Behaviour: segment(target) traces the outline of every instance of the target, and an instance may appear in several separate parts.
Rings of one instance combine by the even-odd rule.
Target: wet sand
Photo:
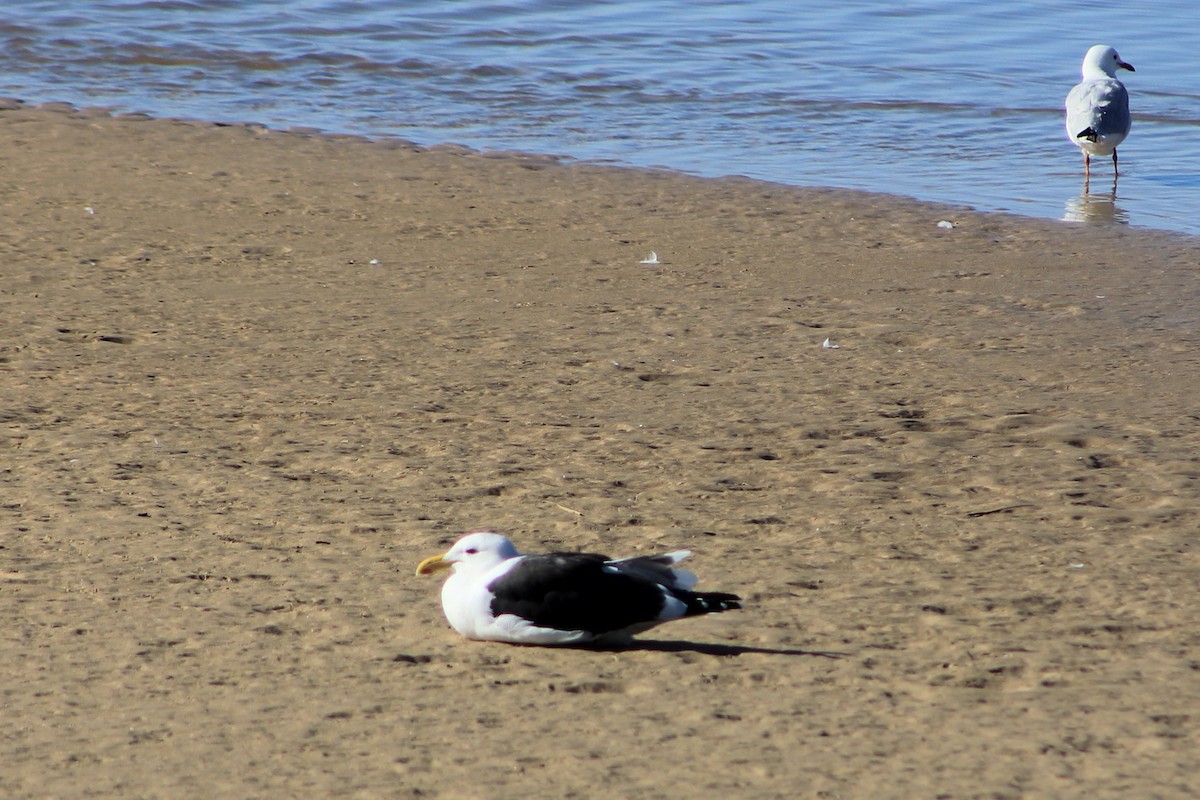
[[[0,115],[0,290],[4,449],[0,480],[4,788],[9,797],[857,798],[1182,797],[1200,793],[1200,641],[1196,594],[1200,423],[1200,242],[1117,227],[1043,223],[875,196],[410,145],[10,104]],[[622,555],[688,547],[703,588],[742,593],[746,610],[671,624],[625,652],[512,647],[459,640],[442,619],[436,581],[413,577],[413,566],[469,529],[504,530],[524,549],[586,549]]]

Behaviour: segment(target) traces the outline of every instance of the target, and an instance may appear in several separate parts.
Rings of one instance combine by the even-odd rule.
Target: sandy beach
[[[866,194],[578,164],[546,157],[443,148],[7,103],[0,113],[0,381],[5,438],[0,468],[0,639],[2,795],[15,798],[778,798],[1176,798],[1200,794],[1200,572],[1196,544],[1200,507],[1200,241],[1114,226],[1037,222]],[[583,549],[621,555],[690,548],[702,588],[741,593],[746,609],[658,628],[628,651],[525,648],[460,640],[441,616],[438,580],[413,577],[416,563],[479,527],[504,531],[524,550]]]

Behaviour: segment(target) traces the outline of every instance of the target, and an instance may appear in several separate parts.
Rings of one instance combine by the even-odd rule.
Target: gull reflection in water
[[[1114,175],[1111,185],[1106,191],[1100,190],[1092,191],[1089,186],[1089,181],[1085,178],[1082,190],[1080,194],[1067,200],[1063,220],[1072,222],[1129,224],[1128,213],[1117,205],[1117,180]]]

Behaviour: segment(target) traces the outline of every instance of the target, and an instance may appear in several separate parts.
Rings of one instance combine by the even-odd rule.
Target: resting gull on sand
[[[468,639],[539,645],[622,644],[634,635],[671,620],[740,608],[740,598],[730,593],[690,591],[697,581],[693,574],[673,567],[690,555],[690,551],[615,559],[591,553],[520,554],[509,539],[495,532],[481,531],[462,536],[446,553],[425,559],[417,568],[416,575],[429,575],[447,569],[452,570],[442,589],[442,606],[451,627]]]
[[[1106,45],[1094,45],[1087,52],[1082,63],[1082,81],[1071,89],[1066,99],[1066,129],[1068,137],[1083,150],[1085,162],[1085,176],[1090,175],[1090,159],[1092,155],[1102,156],[1111,154],[1116,176],[1118,159],[1116,147],[1127,137],[1131,127],[1128,92],[1116,76],[1117,69],[1135,71],[1133,66],[1122,60],[1115,49]]]

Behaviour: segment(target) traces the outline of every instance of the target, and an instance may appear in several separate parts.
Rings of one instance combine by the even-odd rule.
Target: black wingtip
[[[1093,128],[1089,127],[1081,131],[1075,135],[1075,139],[1083,139],[1090,142],[1097,142],[1099,138],[1098,133]]]
[[[708,592],[706,593],[692,593],[684,599],[688,606],[687,615],[693,615],[715,613],[742,608],[740,597],[733,594],[717,592]]]

